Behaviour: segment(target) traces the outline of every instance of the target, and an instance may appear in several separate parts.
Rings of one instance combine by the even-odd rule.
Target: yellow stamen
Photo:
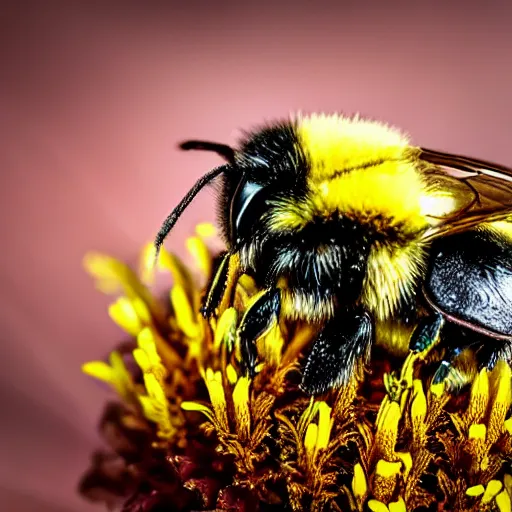
[[[401,462],[390,462],[386,460],[380,459],[376,465],[373,479],[372,492],[375,498],[385,503],[388,503],[395,492],[396,487],[401,470]]]
[[[490,443],[494,443],[499,437],[505,429],[505,418],[510,407],[511,403],[511,391],[512,371],[508,363],[500,359],[492,371],[490,376],[492,391],[491,395],[494,397],[488,421],[488,438]]]
[[[380,405],[375,423],[377,430],[377,431],[382,428],[384,415],[386,413],[387,415],[388,408],[391,401],[389,394],[386,394],[382,400]],[[386,378],[388,374],[384,374],[383,379],[385,387],[386,387]]]
[[[151,354],[154,365],[159,365],[163,359],[166,368],[172,369],[182,364],[181,358],[166,340],[162,339],[158,332],[152,327],[145,327],[140,332],[137,337],[138,346]]]
[[[217,234],[217,229],[213,224],[205,222],[206,223],[201,223],[197,224],[195,230],[197,235],[202,238],[212,238],[216,236]]]
[[[173,280],[173,285],[180,285],[185,291],[189,300],[192,300],[193,296],[197,294],[194,285],[194,280],[190,272],[179,257],[169,252],[163,247],[161,247],[158,262],[158,268],[168,271],[171,275]],[[153,259],[146,263],[153,265],[154,257],[154,247],[152,247],[150,254],[146,257],[148,258],[152,255]]]
[[[413,384],[414,366],[419,357],[420,354],[410,353],[404,362],[402,368],[400,376],[400,380],[403,381],[405,388],[410,388]]]
[[[411,416],[413,431],[414,442],[418,444],[426,441],[426,427],[425,420],[427,409],[427,403],[421,380],[415,379],[413,383],[413,398],[411,406]]]
[[[484,471],[488,466],[489,461],[488,454],[489,446],[486,441],[487,427],[483,424],[472,424],[469,429],[468,436],[469,440],[468,449],[473,457],[473,471]]]
[[[153,315],[158,321],[163,323],[165,320],[165,313],[163,307],[153,296],[131,268],[116,259],[97,252],[90,252],[85,255],[83,262],[86,271],[95,278],[96,287],[106,294],[114,294],[124,290],[124,294],[130,299],[138,297],[146,303]]]
[[[162,384],[168,372],[161,359],[157,351],[155,339],[150,328],[145,328],[139,335],[137,339],[138,343],[138,348],[134,349],[133,355],[137,363],[143,372],[154,374],[159,383]]]
[[[486,436],[486,426],[483,424],[474,424],[470,426],[468,436],[469,439],[480,440],[485,440]]]
[[[484,504],[490,503],[497,495],[502,489],[503,485],[501,481],[495,480],[491,480],[487,485],[483,497],[482,495],[481,503]]]
[[[354,467],[354,475],[352,481],[352,491],[357,501],[360,503],[364,502],[365,499],[368,492],[368,486],[365,473],[361,464],[357,463]]]
[[[155,258],[156,250],[153,242],[148,242],[143,248],[140,255],[139,262],[139,274],[142,280],[145,284],[150,285],[154,283],[155,271]],[[160,250],[164,250],[163,248]],[[159,258],[160,261],[160,255]]]
[[[310,423],[307,427],[305,436],[304,441],[304,446],[308,455],[311,460],[313,460],[317,441],[318,435],[318,426],[314,423]]]
[[[285,342],[278,324],[276,324],[268,333],[264,338],[263,343],[264,356],[263,357],[266,364],[273,368],[278,367],[281,361],[282,354],[282,350]]]
[[[93,377],[103,381],[111,385],[116,392],[125,400],[129,402],[133,401],[134,383],[131,375],[125,365],[121,354],[114,350],[109,357],[110,365],[102,361],[94,361],[87,363],[82,366],[82,371],[87,374]]]
[[[251,417],[249,407],[249,393],[250,379],[247,377],[241,377],[236,384],[232,394],[234,404],[236,424],[238,429],[238,434],[242,441],[249,439],[250,433]]]
[[[194,236],[187,238],[186,242],[186,246],[189,252],[191,253],[195,260],[196,264],[205,276],[209,277],[211,273],[212,267],[212,262],[210,253],[207,247],[202,238]]]
[[[96,279],[95,283],[98,289],[104,293],[111,294],[119,292],[123,286],[129,286],[136,277],[128,266],[114,258],[97,252],[90,252],[85,255],[83,262],[85,268],[88,273]]]
[[[391,502],[388,504],[389,512],[407,512],[405,503],[402,497],[401,497],[395,502]]]
[[[124,362],[123,357],[118,351],[113,351],[109,357],[109,361],[112,368],[115,374],[120,381],[126,386],[133,387],[133,379]]]
[[[222,375],[220,371],[214,372],[211,368],[207,368],[205,375],[205,383],[207,387],[215,416],[220,426],[225,432],[229,431],[226,402],[224,390],[222,383]]]
[[[398,433],[398,426],[401,415],[400,407],[398,403],[393,401],[389,401],[384,406],[381,417],[382,419],[379,425],[378,425],[374,443],[375,449],[386,459],[391,459],[395,458],[394,451]]]
[[[106,363],[102,361],[92,361],[82,365],[82,371],[86,374],[97,379],[110,384],[113,384],[114,378],[113,371],[111,367]]]
[[[170,439],[175,430],[171,422],[168,406],[169,405],[162,386],[158,381],[155,375],[148,373],[144,373],[144,382],[148,396],[140,396],[139,398],[146,417],[158,425],[158,436],[164,439]]]
[[[109,306],[108,311],[112,320],[128,333],[133,336],[137,336],[140,330],[144,327],[131,301],[126,297],[119,297],[114,303]]]
[[[308,426],[315,417],[317,413],[319,405],[319,402],[315,401],[313,397],[311,397],[310,401],[307,408],[305,409],[300,418],[297,427],[297,431],[300,436],[303,436]]]
[[[504,490],[503,491],[499,493],[496,497],[495,501],[498,508],[500,512],[511,512],[512,510],[512,506],[511,499],[508,493]]]
[[[396,454],[402,462],[403,466],[403,473],[404,479],[406,479],[409,473],[412,468],[413,464],[411,453],[407,452],[396,452]]]
[[[471,395],[469,405],[464,417],[468,425],[475,423],[479,423],[485,415],[489,398],[489,386],[488,371],[484,367],[476,377],[471,388]]]
[[[512,497],[512,475],[511,475],[507,473],[504,476],[503,480],[505,488],[509,495],[510,496]]]
[[[190,401],[183,401],[181,404],[181,408],[186,411],[191,411],[203,413],[211,422],[214,422],[214,418],[212,410],[208,407],[202,404],[196,402]]]
[[[316,451],[322,449],[326,449],[329,443],[330,433],[332,426],[333,421],[331,417],[331,408],[326,403],[322,401],[319,405],[318,413],[319,417],[318,424],[318,432],[316,446]]]
[[[373,512],[389,512],[388,508],[385,504],[380,501],[373,499],[372,499],[368,501],[368,505],[369,509]]]
[[[224,342],[228,346],[228,350],[231,350],[235,335],[238,315],[236,310],[232,306],[224,311],[218,321],[214,336],[214,348],[217,353]]]
[[[141,322],[146,325],[148,325],[152,322],[151,313],[145,302],[139,297],[134,297],[131,301],[132,306]]]
[[[197,315],[193,312],[193,307],[189,300],[183,287],[179,285],[175,285],[171,290],[170,296],[177,323],[179,327],[188,338],[195,338],[199,335],[200,331],[197,321]]]
[[[478,484],[478,485],[470,487],[466,490],[466,495],[467,495],[471,497],[475,497],[479,496],[483,494],[485,490],[484,486],[482,484]]]
[[[380,476],[387,478],[390,477],[394,477],[400,474],[401,466],[401,462],[390,462],[386,460],[380,459],[376,465],[375,473]]]
[[[236,371],[234,367],[230,364],[228,364],[226,368],[226,374],[228,381],[231,385],[233,385],[237,382],[238,378],[238,376]]]
[[[430,386],[430,392],[437,398],[439,398],[444,394],[445,390],[445,384],[446,383],[442,382],[440,383],[434,384]]]

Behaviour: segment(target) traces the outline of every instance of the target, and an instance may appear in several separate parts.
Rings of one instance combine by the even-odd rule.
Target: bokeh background
[[[99,510],[76,496],[76,482],[88,463],[89,454],[100,442],[94,430],[107,392],[79,371],[82,362],[103,357],[123,335],[107,316],[108,298],[98,294],[80,266],[84,252],[95,248],[134,263],[142,245],[153,236],[163,218],[201,174],[220,162],[214,154],[178,153],[176,142],[192,136],[234,143],[238,130],[297,110],[358,112],[393,123],[409,131],[417,144],[481,157],[512,165],[512,39],[510,2],[366,2],[362,1],[218,2],[191,0],[185,2],[37,1],[3,2],[0,11],[0,428],[0,511],[62,512]],[[213,193],[205,191],[185,214],[167,245],[182,254],[183,239],[197,221],[212,220]]]

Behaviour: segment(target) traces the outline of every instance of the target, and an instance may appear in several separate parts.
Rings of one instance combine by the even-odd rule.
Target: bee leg
[[[362,357],[364,362],[369,356],[373,334],[373,326],[371,316],[365,310],[357,310],[338,315],[327,323],[314,342],[311,352],[307,359],[303,374],[301,388],[310,395],[316,395],[321,394],[331,389],[348,384],[354,373],[356,365]]]
[[[281,304],[280,290],[276,288],[265,292],[255,301],[245,313],[241,321],[237,334],[237,340],[239,344],[241,355],[242,370],[252,378],[255,374],[255,370],[257,357],[256,340],[272,327],[279,317]]]
[[[220,263],[208,288],[208,292],[200,311],[205,318],[211,317],[219,306],[223,297],[227,284],[229,272],[229,265],[231,254],[227,253],[221,258]]]
[[[511,341],[507,340],[500,341],[493,339],[483,344],[478,352],[479,365],[480,369],[485,368],[492,370],[498,362],[498,361],[503,360],[509,364],[512,364],[512,345]]]
[[[447,392],[457,394],[468,382],[466,374],[453,364],[455,359],[463,352],[464,348],[457,347],[450,350],[440,363],[432,379],[432,385],[440,384],[443,383]]]
[[[442,328],[444,324],[444,319],[440,314],[436,313],[421,320],[417,327],[415,329],[411,337],[409,348],[413,353],[426,353],[439,342]]]
[[[483,343],[482,337],[474,332],[448,322],[442,334],[446,341],[457,340],[457,345],[448,346],[446,352],[433,377],[432,385],[443,383],[445,388],[448,392],[456,394],[471,381],[476,372],[483,367],[492,368],[500,358],[507,358],[506,345],[491,343],[497,341],[492,339],[490,343]]]
[[[448,331],[447,338],[455,337],[460,334],[457,330],[453,332],[453,325],[445,323],[444,318],[439,313],[435,313],[423,319],[422,319],[411,336],[410,345],[410,350],[415,353],[425,355],[441,341],[441,332],[446,325],[445,331]],[[471,345],[465,340],[457,346],[448,347],[442,359],[438,364],[432,380],[432,385],[444,383],[446,391],[455,392],[463,387],[465,383],[464,374],[454,363],[456,358],[462,353],[464,349]]]

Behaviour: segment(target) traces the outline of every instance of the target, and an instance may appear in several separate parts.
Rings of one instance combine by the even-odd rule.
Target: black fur
[[[294,124],[290,123],[282,123],[267,127],[249,134],[241,141],[240,150],[236,152],[234,164],[227,167],[222,179],[221,186],[219,190],[218,211],[218,216],[225,240],[231,248],[234,242],[231,236],[231,205],[236,191],[242,179],[265,186],[268,198],[279,193],[284,193],[288,196],[293,195],[302,196],[306,190],[306,179],[308,167],[306,157],[299,148]],[[251,237],[251,231],[246,236]],[[256,216],[253,221],[258,221]]]
[[[363,310],[356,311],[351,310],[347,312],[341,312],[326,324],[313,344],[312,350],[308,357],[304,371],[303,381],[301,387],[309,394],[322,394],[332,388],[348,384],[358,362],[366,362],[369,355],[373,333],[372,318]]]
[[[356,300],[360,293],[366,269],[366,265],[371,242],[365,231],[358,223],[342,217],[329,219],[317,218],[302,229],[281,236],[276,234],[272,238],[262,237],[261,248],[261,257],[255,270],[257,278],[268,286],[274,286],[280,276],[288,278],[288,287],[305,292],[322,294],[329,293],[336,295],[341,303],[350,303]]]

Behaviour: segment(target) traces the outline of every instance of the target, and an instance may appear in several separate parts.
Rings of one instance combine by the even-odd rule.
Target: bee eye
[[[231,202],[230,216],[231,238],[232,243],[237,244],[243,239],[250,236],[253,227],[256,222],[266,210],[264,188],[262,185],[251,182],[243,178],[237,188]]]

